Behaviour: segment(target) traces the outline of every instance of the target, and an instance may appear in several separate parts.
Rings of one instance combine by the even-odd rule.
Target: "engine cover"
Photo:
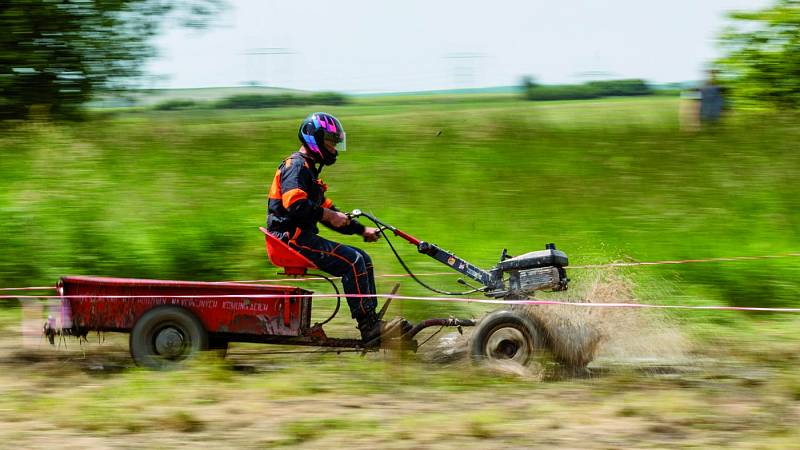
[[[509,272],[508,287],[509,293],[525,295],[530,294],[538,290],[551,290],[556,291],[566,289],[567,280],[563,269],[556,267],[545,267]]]
[[[560,250],[552,249],[545,249],[547,250],[534,251],[515,257],[504,260],[498,263],[496,267],[502,271],[519,270],[552,266],[560,267],[564,267],[568,265],[568,259],[566,254]]]

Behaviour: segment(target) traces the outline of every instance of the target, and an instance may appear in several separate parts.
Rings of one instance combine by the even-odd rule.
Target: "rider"
[[[327,186],[319,177],[322,167],[334,164],[340,151],[345,151],[346,135],[341,123],[332,115],[320,111],[309,115],[302,122],[298,134],[302,146],[280,164],[275,174],[269,193],[267,221],[269,231],[314,263],[317,267],[330,274],[341,278],[345,293],[360,296],[347,298],[352,317],[356,320],[364,342],[376,342],[386,324],[379,320],[376,311],[377,304],[375,283],[371,259],[366,252],[358,248],[331,241],[318,235],[317,221],[333,230],[346,235],[358,234],[367,242],[374,242],[380,238],[379,229],[367,227],[338,210],[330,199],[325,196]],[[411,327],[407,321],[400,319],[403,331]]]

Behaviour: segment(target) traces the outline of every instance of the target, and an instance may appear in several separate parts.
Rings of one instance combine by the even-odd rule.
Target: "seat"
[[[266,243],[266,250],[269,258],[273,265],[284,268],[285,275],[305,275],[308,269],[318,269],[314,263],[273,235],[265,227],[259,227],[259,230],[265,235]]]

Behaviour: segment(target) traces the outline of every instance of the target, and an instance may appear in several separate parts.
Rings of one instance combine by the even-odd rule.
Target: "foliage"
[[[187,99],[172,99],[156,104],[154,107],[155,110],[170,111],[175,110],[190,109],[195,107],[199,104],[193,100]]]
[[[242,94],[231,96],[217,102],[214,106],[221,109],[247,109],[270,108],[282,106],[330,105],[334,106],[339,105],[344,105],[347,101],[347,97],[341,94],[333,92],[321,92],[307,95],[283,94],[273,94],[269,95],[261,94]]]
[[[584,84],[585,85],[546,85],[534,86],[526,91],[525,95],[528,100],[538,100],[542,101],[551,100],[569,100],[590,99],[598,97],[597,92]]]
[[[318,92],[310,95],[308,99],[308,104],[332,105],[333,106],[344,105],[348,103],[348,99],[345,95],[335,92]]]
[[[606,97],[627,96],[639,96],[652,94],[652,91],[645,81],[640,79],[629,79],[625,80],[617,80],[595,81],[573,85],[541,85],[534,83],[525,85],[525,97],[530,100],[566,100],[589,99]]]
[[[81,106],[99,92],[122,89],[135,77],[142,75],[143,61],[154,54],[149,40],[159,32],[161,22],[167,14],[184,25],[196,27],[204,25],[203,20],[216,11],[220,4],[218,0],[184,0],[180,1],[154,0],[69,1],[25,0],[5,0],[0,7],[0,120],[23,119],[32,115],[43,115],[61,118],[79,117]]]
[[[650,95],[652,91],[645,81],[640,79],[625,79],[621,80],[593,81],[585,84],[590,88],[595,90],[600,97],[627,96],[635,96]]]
[[[744,24],[738,28],[733,26],[725,30],[721,36],[721,43],[728,55],[716,61],[716,67],[720,70],[722,81],[732,87],[733,96],[744,104],[757,105],[765,105],[781,109],[794,109],[800,106],[800,0],[778,0],[771,6],[755,12],[732,12],[729,17]]]
[[[535,78],[531,76],[526,75],[521,78],[520,85],[521,89],[525,92],[535,87],[539,86],[539,84]]]

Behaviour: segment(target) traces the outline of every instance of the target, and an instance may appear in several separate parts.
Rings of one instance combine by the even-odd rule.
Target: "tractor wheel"
[[[541,347],[541,341],[535,325],[530,319],[515,312],[506,310],[491,312],[480,321],[473,332],[470,349],[471,357],[474,362],[506,361],[512,361],[525,366],[534,358],[535,354]]]
[[[173,306],[164,306],[151,309],[144,313],[134,326],[130,335],[130,352],[135,362],[139,365],[157,369],[169,369],[192,357],[200,351],[207,350],[209,344],[207,332],[197,317],[188,310]]]

